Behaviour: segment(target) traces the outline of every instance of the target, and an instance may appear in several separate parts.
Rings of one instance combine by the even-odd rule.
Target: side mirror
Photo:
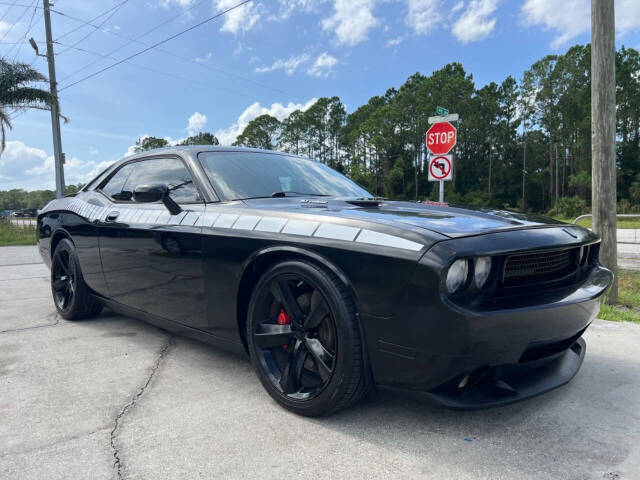
[[[134,201],[141,203],[150,203],[160,201],[166,196],[168,195],[168,189],[166,185],[158,184],[152,185],[140,185],[135,188],[133,193],[133,197]]]
[[[152,185],[139,185],[134,189],[133,196],[134,201],[141,203],[151,203],[159,201],[162,201],[163,203],[172,215],[176,215],[182,212],[182,210],[178,204],[169,196],[169,189],[167,185],[161,184],[154,184]]]

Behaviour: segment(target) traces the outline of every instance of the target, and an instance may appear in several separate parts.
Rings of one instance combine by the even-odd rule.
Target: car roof
[[[183,153],[187,154],[196,155],[201,152],[227,151],[228,152],[249,152],[256,153],[279,154],[285,155],[312,161],[316,161],[315,160],[290,153],[273,150],[260,149],[256,148],[233,146],[209,145],[188,145],[184,146],[174,146],[148,150],[128,156],[115,163],[117,164],[134,159],[146,157],[154,155],[171,154],[179,154]]]
[[[101,182],[112,172],[117,169],[123,164],[132,160],[140,159],[160,155],[173,155],[196,157],[198,153],[205,152],[213,152],[217,151],[224,152],[246,152],[270,154],[279,154],[297,158],[313,162],[317,162],[317,160],[295,154],[273,150],[234,146],[208,145],[187,145],[183,146],[173,146],[147,150],[127,156],[114,162],[85,185],[85,187],[81,190],[86,191],[95,188],[98,178]]]

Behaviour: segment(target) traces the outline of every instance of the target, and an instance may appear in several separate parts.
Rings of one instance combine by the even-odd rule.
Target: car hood
[[[427,230],[451,238],[456,238],[512,229],[535,228],[563,225],[563,223],[540,215],[525,214],[503,210],[463,208],[428,204],[415,202],[381,200],[377,201],[343,198],[305,197],[288,197],[286,198],[276,198],[245,200],[246,204],[253,208],[302,213],[313,215],[331,216],[376,223],[412,230]]]

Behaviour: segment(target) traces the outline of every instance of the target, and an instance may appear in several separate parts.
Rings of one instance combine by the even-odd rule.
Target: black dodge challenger
[[[74,196],[51,201],[38,216],[39,251],[51,270],[51,290],[59,315],[73,321],[96,316],[104,307],[231,350],[247,351],[260,382],[277,402],[296,413],[315,416],[334,412],[353,403],[378,384],[420,390],[450,408],[475,408],[499,405],[531,397],[567,383],[580,369],[586,348],[581,336],[599,311],[599,298],[612,281],[612,273],[598,263],[599,240],[591,231],[543,218],[503,211],[475,210],[378,199],[342,175],[319,162],[283,153],[239,148],[198,146],[144,152],[115,163]]]

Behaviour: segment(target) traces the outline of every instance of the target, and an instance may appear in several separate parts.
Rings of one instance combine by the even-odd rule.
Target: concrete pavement
[[[0,251],[0,479],[74,479],[281,478],[534,479],[640,479],[640,326],[598,321],[586,332],[587,353],[583,368],[570,385],[535,399],[507,407],[473,412],[454,412],[440,409],[413,395],[383,391],[350,409],[326,419],[300,418],[279,408],[262,389],[246,358],[230,355],[191,340],[175,337],[141,322],[104,312],[95,321],[70,322],[57,318],[50,296],[47,269],[41,264],[34,247],[2,247]]]

